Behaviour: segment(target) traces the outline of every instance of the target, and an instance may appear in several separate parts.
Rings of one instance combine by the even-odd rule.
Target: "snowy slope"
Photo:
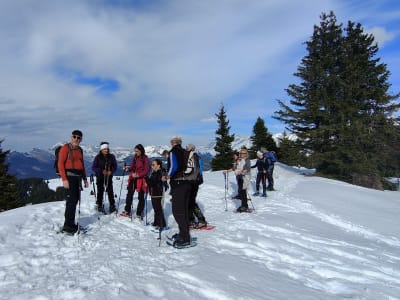
[[[60,202],[24,207],[0,214],[0,299],[344,299],[400,299],[400,192],[385,192],[367,189],[323,178],[303,176],[300,171],[281,165],[275,167],[276,192],[269,192],[267,198],[252,197],[256,213],[237,214],[232,211],[240,204],[235,200],[225,199],[224,179],[221,172],[207,172],[199,192],[198,201],[208,221],[218,227],[214,230],[191,233],[198,238],[198,247],[180,250],[167,246],[164,241],[158,246],[157,234],[151,232],[150,227],[138,222],[113,216],[102,216],[99,221],[93,210],[94,198],[88,189],[82,193],[81,222],[91,230],[78,238],[55,233],[63,221],[64,202]],[[171,206],[167,195],[164,208],[172,233],[176,231],[176,224],[171,213]],[[228,195],[235,193],[236,185],[232,174],[229,178]],[[118,194],[123,180],[114,180],[114,190]],[[125,196],[123,187],[120,205],[122,209]],[[60,184],[59,180],[52,180],[53,189]],[[149,208],[148,218],[151,222],[153,213]]]

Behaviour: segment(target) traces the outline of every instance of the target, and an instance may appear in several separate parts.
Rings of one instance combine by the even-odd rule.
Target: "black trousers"
[[[266,182],[267,174],[262,172],[258,172],[257,174],[256,181],[256,189],[257,193],[259,191],[260,183],[261,181],[263,189],[263,193],[266,193]]]
[[[75,225],[75,221],[76,207],[78,203],[79,200],[80,202],[81,186],[81,180],[82,180],[81,176],[67,176],[67,177],[69,184],[69,189],[64,189],[65,191],[65,197],[66,201],[65,214],[64,213],[65,219],[64,226],[67,227],[73,228]]]
[[[158,226],[162,228],[164,228],[166,225],[162,204],[162,197],[151,197],[152,204],[154,212],[154,226]]]
[[[190,240],[188,210],[188,206],[190,194],[192,186],[188,181],[182,180],[181,181],[177,180],[171,180],[170,184],[171,188],[172,204],[172,212],[176,222],[177,222],[179,229],[179,235],[185,242]]]
[[[239,197],[241,201],[241,206],[244,207],[248,207],[247,200],[247,189],[243,189],[243,176],[237,176],[238,190]]]
[[[127,190],[125,209],[124,210],[128,213],[130,214],[131,213],[131,209],[133,200],[133,198],[135,191],[135,180],[131,179],[133,180],[130,180],[128,185]]]
[[[267,189],[273,189],[274,185],[273,174],[274,169],[274,165],[273,165],[269,167],[267,173],[268,184]]]
[[[189,223],[195,221],[195,217],[200,222],[205,222],[205,218],[200,208],[196,202],[196,198],[198,193],[199,188],[199,184],[197,183],[191,183],[192,187],[191,188],[189,199],[188,209]]]
[[[111,176],[107,176],[108,180],[107,179],[105,183],[105,177],[102,173],[102,175],[97,176],[96,180],[97,188],[97,204],[98,206],[102,206],[103,202],[103,197],[105,188],[105,184],[107,186],[106,191],[107,193],[110,206],[115,206],[114,192],[113,189],[112,174]]]

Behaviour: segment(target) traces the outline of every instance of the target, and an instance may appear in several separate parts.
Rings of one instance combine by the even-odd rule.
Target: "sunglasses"
[[[81,136],[76,135],[72,135],[72,138],[79,140],[83,139],[82,138]]]

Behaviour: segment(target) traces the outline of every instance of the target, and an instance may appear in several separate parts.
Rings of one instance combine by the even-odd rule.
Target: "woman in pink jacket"
[[[147,182],[147,177],[150,169],[148,156],[146,156],[144,147],[140,144],[137,144],[134,149],[135,154],[133,158],[130,166],[125,168],[125,171],[130,172],[130,179],[135,181],[134,187],[138,193],[138,203],[135,218],[142,220],[143,218],[142,214],[144,209],[145,203],[145,195],[148,191]],[[123,216],[130,216],[131,212],[132,200],[126,201],[125,210],[120,214]]]

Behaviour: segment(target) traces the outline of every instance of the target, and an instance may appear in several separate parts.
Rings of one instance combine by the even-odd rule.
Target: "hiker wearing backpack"
[[[150,168],[149,164],[149,160],[146,154],[145,155],[145,150],[142,144],[137,144],[134,149],[135,154],[133,158],[130,166],[125,168],[125,171],[130,172],[129,179],[128,190],[128,194],[126,198],[126,202],[124,211],[119,215],[124,216],[131,216],[131,210],[133,198],[134,188],[138,193],[138,203],[135,218],[143,220],[142,214],[144,209],[145,203],[145,195],[148,191],[147,182],[147,178]]]
[[[185,172],[185,176],[189,181],[191,185],[191,189],[190,194],[188,207],[189,225],[197,229],[208,226],[206,220],[201,210],[196,201],[197,193],[198,195],[199,186],[203,183],[202,166],[202,161],[199,155],[195,151],[195,145],[189,143],[186,147],[186,155],[188,156],[187,169]],[[195,221],[197,217],[197,222]]]
[[[267,187],[266,185],[267,171],[267,167],[264,160],[262,151],[257,151],[257,158],[258,158],[255,165],[250,167],[253,168],[257,168],[256,187],[256,192],[252,195],[255,196],[259,196],[259,193],[260,183],[262,183],[263,190],[262,197],[266,197],[267,196],[266,191]]]
[[[274,164],[277,160],[276,157],[276,153],[273,151],[264,150],[264,154],[263,152],[264,157],[264,161],[266,165],[267,169],[267,177],[268,183],[267,190],[272,191],[274,191],[274,182],[273,178]]]
[[[117,164],[115,156],[109,152],[109,142],[100,142],[100,150],[94,159],[92,166],[92,171],[96,173],[97,195],[97,210],[100,212],[104,212],[103,199],[104,191],[106,191],[108,196],[109,204],[109,214],[116,211],[114,195],[112,178],[114,173],[117,169]]]
[[[74,233],[78,231],[78,224],[75,224],[75,220],[76,206],[81,199],[80,198],[82,187],[82,179],[84,182],[84,187],[88,188],[89,184],[87,179],[85,170],[82,150],[79,146],[82,140],[82,132],[79,130],[73,130],[69,143],[62,146],[59,151],[57,165],[59,173],[61,177],[66,198],[65,217],[63,231],[67,233]]]
[[[186,170],[185,159],[185,149],[181,148],[182,140],[180,136],[173,136],[170,141],[172,148],[169,153],[168,168],[168,172],[167,176],[163,176],[164,181],[168,179],[170,180],[170,187],[172,199],[172,211],[174,218],[178,225],[179,229],[179,233],[173,235],[174,246],[179,247],[184,247],[191,244],[191,239],[189,231],[189,225],[188,206],[191,189],[191,185],[189,181],[184,178],[184,171]]]

